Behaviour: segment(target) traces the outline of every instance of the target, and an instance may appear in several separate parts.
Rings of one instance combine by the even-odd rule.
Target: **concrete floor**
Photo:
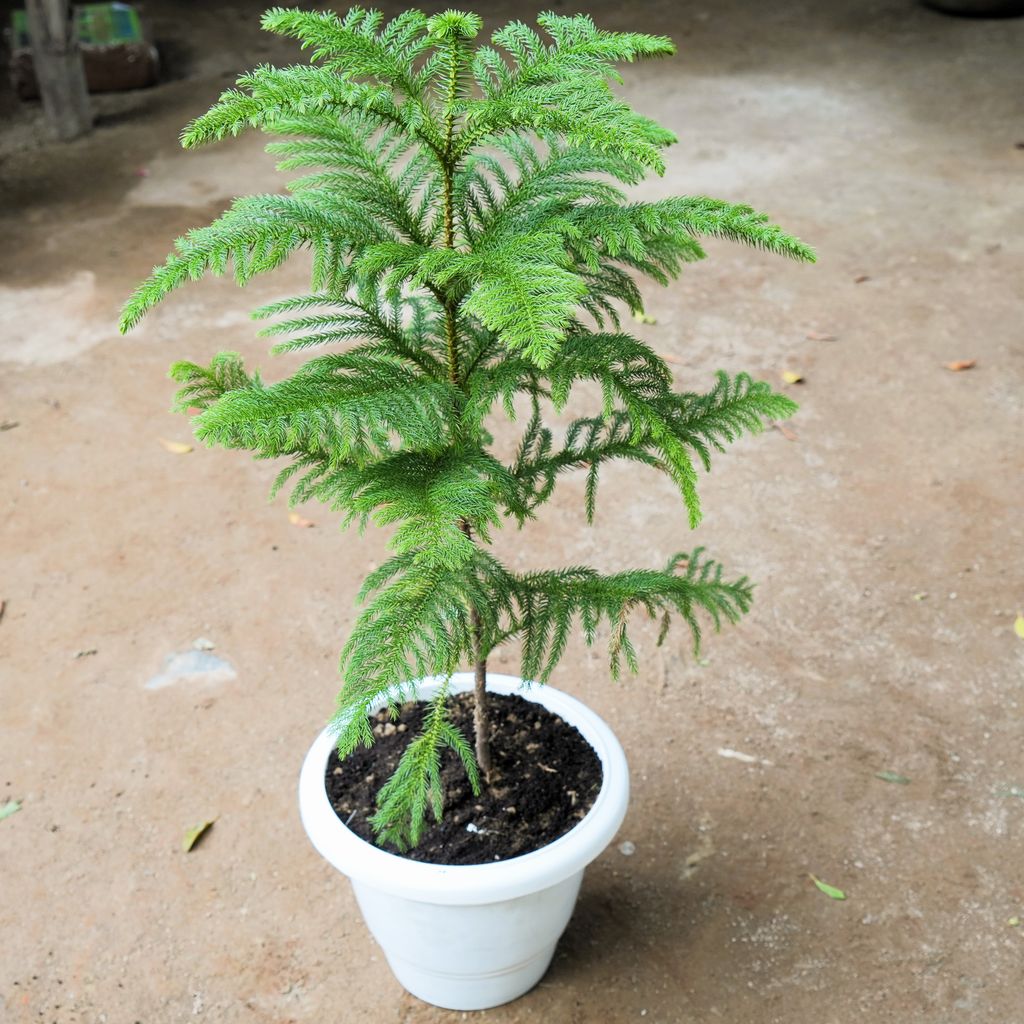
[[[1020,1024],[1024,919],[1024,758],[1020,741],[1024,646],[1011,627],[1024,602],[1022,261],[1023,22],[948,19],[907,1],[591,4],[600,24],[671,33],[680,56],[628,72],[629,98],[681,135],[667,175],[642,194],[703,193],[751,202],[820,249],[813,269],[720,244],[672,290],[646,289],[657,325],[637,329],[674,362],[681,383],[702,388],[715,368],[803,372],[802,411],[789,428],[736,446],[704,483],[705,523],[690,537],[668,483],[627,468],[606,477],[595,528],[581,526],[582,479],[569,479],[541,523],[498,541],[516,565],[652,565],[697,541],[760,582],[754,612],[693,662],[680,631],[659,651],[644,633],[641,676],[612,685],[600,654],[571,645],[556,684],[582,696],[618,730],[633,766],[635,799],[622,833],[636,854],[611,849],[589,870],[576,916],[542,985],[519,1002],[483,1015],[488,1022],[838,1024],[854,1021]],[[119,302],[183,229],[209,221],[235,193],[273,189],[280,179],[254,137],[189,155],[176,148],[176,132],[245,66],[293,59],[294,49],[255,30],[255,4],[181,6],[152,0],[145,7],[173,77],[154,91],[101,99],[98,131],[66,147],[41,142],[37,116],[7,101],[0,183],[0,420],[18,424],[1,432],[0,799],[24,803],[0,828],[0,1019],[10,1023],[445,1022],[463,1019],[403,995],[364,929],[347,886],[309,847],[296,816],[295,779],[305,748],[333,706],[336,661],[362,574],[383,557],[385,537],[341,535],[323,509],[307,510],[315,529],[292,526],[282,503],[263,502],[274,469],[232,452],[168,453],[159,439],[189,440],[186,422],[169,414],[168,363],[231,347],[268,366],[246,311],[257,303],[304,287],[298,264],[237,294],[230,282],[208,280],[168,301],[136,335],[119,339],[113,327]],[[204,635],[236,677],[149,690],[143,684]],[[184,828],[215,815],[218,823],[191,855],[178,848]],[[818,893],[809,872],[848,891],[845,903]],[[488,6],[493,24],[533,5]],[[957,358],[978,361],[964,374],[942,367]],[[911,779],[901,786],[874,777],[887,769]],[[720,747],[747,753],[754,763],[719,756]]]

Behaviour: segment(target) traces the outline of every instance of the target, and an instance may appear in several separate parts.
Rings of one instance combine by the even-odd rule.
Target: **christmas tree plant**
[[[501,563],[489,548],[494,530],[534,518],[564,472],[586,470],[585,515],[593,517],[599,471],[610,460],[631,460],[667,474],[680,492],[692,528],[700,519],[696,471],[728,442],[794,412],[794,402],[745,374],[721,374],[707,393],[677,392],[664,359],[620,327],[622,314],[643,312],[637,274],[666,285],[703,253],[700,237],[722,237],[808,262],[814,252],[748,207],[699,196],[631,203],[621,189],[664,169],[663,152],[676,138],[615,96],[616,64],[674,52],[667,37],[599,30],[588,16],[540,15],[540,32],[515,21],[477,45],[482,20],[473,13],[409,11],[386,23],[379,12],[353,8],[345,16],[272,8],[263,18],[264,29],[295,38],[313,51],[309,65],[256,68],[182,132],[187,149],[255,127],[282,139],[267,145],[285,171],[306,170],[283,194],[240,197],[214,224],[189,232],[127,302],[120,326],[126,332],[156,303],[185,281],[231,269],[240,286],[301,250],[312,252],[311,292],[256,309],[256,318],[284,317],[262,333],[285,338],[274,352],[329,348],[286,379],[268,385],[229,351],[205,365],[175,363],[178,410],[198,409],[194,430],[203,442],[288,460],[273,490],[290,485],[292,502],[323,501],[350,523],[394,526],[391,557],[365,579],[361,611],[341,654],[342,685],[336,719],[340,756],[374,740],[366,712],[384,697],[394,710],[416,694],[413,680],[475,665],[474,743],[450,724],[443,687],[379,796],[374,825],[380,839],[407,847],[422,836],[428,812],[441,816],[440,749],[455,748],[476,788],[490,771],[487,658],[500,643],[519,641],[524,679],[548,680],[577,622],[588,644],[607,629],[612,673],[638,662],[627,628],[635,610],[661,620],[660,643],[675,613],[700,643],[702,623],[735,622],[751,605],[751,586],[698,551],[669,558],[665,566],[605,574],[583,567],[516,573]],[[561,411],[579,381],[599,384],[601,406],[558,433],[543,424],[545,411]],[[495,454],[487,422],[502,411],[513,420],[526,403],[518,452],[504,461]]]

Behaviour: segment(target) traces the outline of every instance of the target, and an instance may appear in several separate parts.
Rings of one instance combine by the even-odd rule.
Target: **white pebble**
[[[627,840],[618,845],[618,849],[621,854],[625,856],[630,856],[634,854],[636,850],[635,844],[632,842]]]

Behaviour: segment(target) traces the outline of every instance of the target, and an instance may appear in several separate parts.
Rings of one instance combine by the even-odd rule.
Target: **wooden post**
[[[52,130],[58,139],[66,141],[89,132],[92,126],[92,117],[82,59],[72,13],[68,0],[26,0],[26,12],[34,66],[44,109]]]

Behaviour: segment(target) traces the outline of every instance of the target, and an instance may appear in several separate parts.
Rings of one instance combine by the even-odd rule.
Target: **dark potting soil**
[[[583,818],[593,804],[603,780],[600,760],[578,730],[540,705],[514,695],[488,694],[493,767],[490,787],[482,783],[480,796],[474,796],[464,769],[455,751],[444,749],[441,755],[445,810],[440,824],[429,813],[421,844],[404,853],[389,844],[382,848],[415,861],[455,865],[479,864],[512,858],[539,849],[565,834]],[[337,816],[367,842],[376,842],[369,819],[376,810],[376,794],[395,769],[409,741],[421,731],[426,706],[421,703],[404,704],[396,721],[383,709],[372,718],[376,743],[370,748],[359,747],[343,761],[332,751],[326,770],[326,791]],[[461,694],[449,699],[450,719],[473,745],[472,695]]]

